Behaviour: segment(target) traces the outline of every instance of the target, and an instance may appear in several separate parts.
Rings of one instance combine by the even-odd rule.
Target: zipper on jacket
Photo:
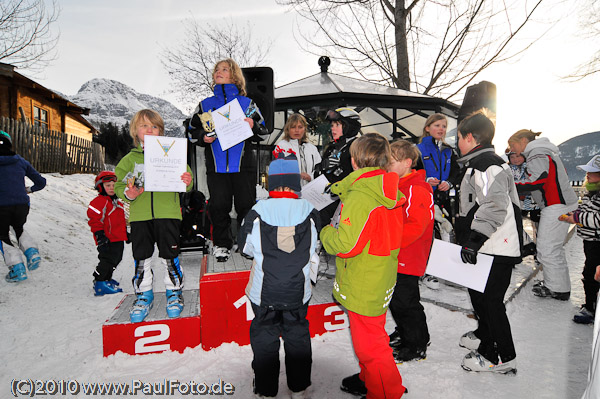
[[[229,149],[225,150],[226,154],[226,172],[229,172]],[[223,83],[221,86],[224,98],[224,105],[228,103],[227,98],[225,87],[225,86]]]
[[[153,196],[153,192],[149,193],[151,194],[151,211],[152,219],[156,218],[155,217],[154,213]]]

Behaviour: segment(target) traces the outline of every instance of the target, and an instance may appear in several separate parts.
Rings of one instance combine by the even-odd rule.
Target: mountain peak
[[[76,94],[70,99],[81,107],[90,108],[90,114],[86,117],[97,129],[101,122],[107,123],[109,122],[121,126],[129,122],[136,112],[146,108],[155,110],[162,116],[165,122],[165,135],[183,137],[183,121],[186,117],[178,108],[166,100],[147,94],[140,93],[124,83],[106,78],[95,78],[84,83]]]

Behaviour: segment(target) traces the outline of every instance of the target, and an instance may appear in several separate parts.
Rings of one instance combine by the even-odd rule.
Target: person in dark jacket
[[[361,122],[359,114],[355,111],[349,108],[340,108],[328,111],[326,118],[331,124],[331,132],[333,140],[324,151],[321,163],[316,174],[323,174],[331,184],[340,181],[350,174],[353,170],[351,162],[350,147],[360,130],[361,126]],[[333,203],[328,205],[320,211],[320,215],[323,226],[329,224],[334,214],[340,203],[339,197]]]
[[[216,63],[213,72],[213,89],[214,95],[201,101],[195,111],[188,128],[188,133],[197,145],[205,147],[205,156],[209,197],[208,209],[213,226],[212,236],[214,247],[214,254],[218,262],[225,262],[229,257],[233,242],[230,213],[233,203],[237,214],[238,228],[246,215],[256,201],[256,162],[251,144],[262,140],[261,136],[267,133],[260,111],[254,102],[246,96],[245,79],[241,69],[233,59],[226,59]],[[214,131],[209,113],[236,99],[247,117],[245,119],[255,135],[225,150],[222,149],[221,144]]]
[[[27,269],[31,271],[37,269],[41,261],[38,248],[33,239],[24,229],[30,207],[30,202],[28,194],[44,189],[47,181],[34,169],[30,163],[12,151],[12,140],[9,134],[0,130],[0,248],[9,271],[5,278],[7,282],[17,282],[27,279],[26,267],[22,261],[22,253],[27,258]],[[18,244],[18,248],[14,246],[9,237],[10,228],[13,228]],[[25,186],[25,176],[35,183],[30,187]]]
[[[311,291],[309,272],[312,264],[318,267],[318,257],[316,253],[317,233],[319,226],[319,214],[307,200],[298,198],[297,192],[301,191],[300,172],[294,153],[285,158],[284,153],[277,153],[278,158],[270,163],[268,180],[269,198],[258,202],[247,215],[238,234],[238,244],[242,253],[254,259],[246,292],[255,315],[250,327],[250,340],[254,356],[252,366],[255,374],[254,392],[258,398],[275,397],[278,391],[280,335],[284,342],[287,382],[293,398],[298,399],[304,398],[305,391],[311,384],[311,371],[312,357],[309,328],[306,318]]]

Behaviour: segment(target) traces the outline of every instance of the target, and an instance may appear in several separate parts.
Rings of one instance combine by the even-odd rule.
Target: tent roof
[[[305,106],[350,103],[365,106],[374,106],[398,108],[404,108],[415,107],[429,109],[443,107],[453,112],[457,112],[459,107],[452,103],[443,99],[386,86],[327,72],[321,72],[279,87],[275,89],[276,110],[284,110],[295,105]]]

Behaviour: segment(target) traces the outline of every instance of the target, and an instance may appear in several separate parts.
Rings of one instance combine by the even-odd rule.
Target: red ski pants
[[[386,313],[380,316],[372,317],[360,315],[349,310],[348,312],[351,336],[355,353],[359,361],[360,371],[359,378],[364,381],[367,389],[367,399],[400,399],[406,390],[402,383],[402,379],[392,355],[392,349],[389,345],[389,338],[385,330]]]

